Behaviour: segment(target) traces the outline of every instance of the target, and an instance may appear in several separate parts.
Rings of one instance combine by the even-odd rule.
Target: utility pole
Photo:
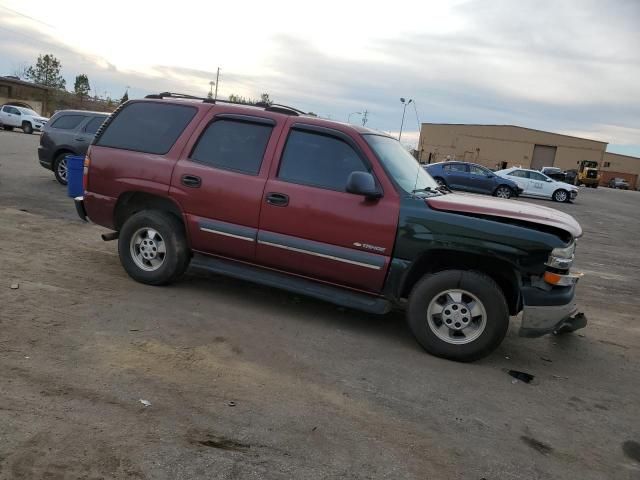
[[[219,79],[220,67],[218,67],[217,70],[216,81],[215,86],[215,90],[214,101],[217,100],[218,87],[219,83]]]
[[[371,113],[367,110],[365,109],[362,115],[362,126],[365,126],[368,120],[368,113]]]

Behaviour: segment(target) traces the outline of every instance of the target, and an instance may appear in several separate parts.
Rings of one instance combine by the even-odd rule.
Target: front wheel
[[[507,332],[509,321],[509,312],[503,292],[493,279],[479,272],[456,270],[448,270],[426,275],[414,287],[410,296],[407,312],[408,323],[417,340],[426,351],[437,356],[464,362],[473,361],[487,356],[501,343]]]
[[[513,193],[510,187],[503,185],[501,185],[495,190],[494,194],[496,197],[508,199],[513,195]]]
[[[32,134],[33,132],[33,128],[30,122],[24,122],[22,125],[22,129],[25,134]]]
[[[569,201],[569,195],[567,191],[565,190],[559,189],[554,192],[552,196],[552,199],[557,202],[565,202]]]
[[[190,262],[190,254],[183,225],[174,215],[160,211],[144,210],[133,215],[126,220],[119,234],[118,249],[121,263],[128,274],[135,280],[142,283],[153,285],[162,285],[172,283],[185,272]]]

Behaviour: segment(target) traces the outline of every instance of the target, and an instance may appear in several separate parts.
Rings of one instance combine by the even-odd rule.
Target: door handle
[[[266,203],[276,206],[287,206],[289,202],[289,196],[285,194],[272,192],[267,194],[266,199]]]
[[[183,175],[181,179],[181,183],[185,186],[192,188],[199,188],[201,185],[201,178],[197,176],[193,175]]]
[[[85,141],[85,139],[83,138],[76,138],[73,140],[80,142]]]

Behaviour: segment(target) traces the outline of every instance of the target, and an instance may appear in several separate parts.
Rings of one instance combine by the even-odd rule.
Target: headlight
[[[560,248],[554,248],[551,253],[546,264],[547,266],[558,269],[565,270],[570,269],[574,259],[574,254],[576,246],[575,241],[568,246]]]

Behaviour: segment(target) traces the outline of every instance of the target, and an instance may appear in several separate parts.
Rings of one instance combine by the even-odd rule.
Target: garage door
[[[543,167],[553,166],[554,164],[556,152],[556,147],[553,146],[535,145],[531,165],[531,169],[539,170]]]

